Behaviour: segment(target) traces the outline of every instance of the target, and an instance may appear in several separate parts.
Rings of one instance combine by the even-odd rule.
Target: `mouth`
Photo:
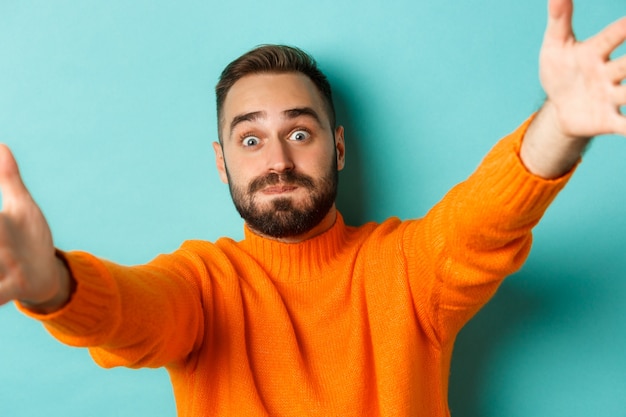
[[[295,185],[272,185],[274,186],[269,186],[263,189],[262,192],[263,194],[272,195],[282,194],[289,193],[294,191],[299,187]]]
[[[259,177],[253,180],[248,187],[248,193],[251,195],[257,193],[264,195],[277,195],[291,193],[296,191],[299,189],[306,189],[313,190],[315,185],[313,180],[309,177],[303,174],[298,174],[292,171],[288,171],[283,174],[271,173],[265,176]]]

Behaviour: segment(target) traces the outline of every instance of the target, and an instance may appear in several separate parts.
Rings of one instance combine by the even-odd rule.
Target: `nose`
[[[293,169],[295,165],[294,164],[293,159],[287,144],[280,140],[276,139],[277,140],[272,140],[266,145],[268,162],[268,167],[270,172],[281,173],[289,171]]]

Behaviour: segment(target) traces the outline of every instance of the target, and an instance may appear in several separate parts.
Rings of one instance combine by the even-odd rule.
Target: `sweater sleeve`
[[[404,246],[407,251],[410,285],[418,314],[429,323],[438,342],[445,343],[453,339],[460,329],[492,296],[503,279],[520,268],[527,257],[531,244],[531,230],[538,222],[550,204],[571,176],[573,171],[558,179],[548,180],[535,176],[525,168],[519,156],[521,142],[532,117],[511,134],[501,140],[487,155],[475,172],[465,181],[456,186],[414,227],[407,229]]]
[[[69,303],[56,312],[45,315],[35,313],[18,304],[18,308],[25,314],[41,321],[49,332],[56,338],[66,344],[79,347],[88,347],[93,358],[100,366],[159,367],[183,359],[200,344],[203,337],[203,315],[199,286],[196,282],[196,275],[183,259],[173,263],[173,258],[185,258],[180,254],[161,255],[147,265],[130,267],[118,265],[95,257],[83,252],[60,252],[78,285]]]

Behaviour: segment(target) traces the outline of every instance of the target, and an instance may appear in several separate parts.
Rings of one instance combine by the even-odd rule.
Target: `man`
[[[245,54],[226,68],[216,89],[218,98],[219,142],[214,145],[218,172],[230,189],[236,207],[246,222],[245,239],[239,243],[224,237],[216,242],[189,241],[174,253],[160,256],[145,266],[123,267],[80,252],[56,251],[46,221],[21,181],[16,164],[7,147],[0,147],[0,185],[5,203],[0,218],[0,304],[16,299],[23,312],[42,321],[53,335],[66,344],[87,347],[101,366],[168,367],[180,416],[231,415],[330,415],[449,416],[446,401],[449,368],[454,339],[463,324],[490,298],[503,278],[520,267],[530,248],[531,230],[568,178],[591,137],[607,133],[626,134],[626,121],[619,108],[626,103],[626,56],[610,60],[610,55],[626,38],[626,18],[618,21],[587,42],[577,43],[571,30],[572,0],[549,0],[549,20],[541,55],[541,80],[548,97],[540,112],[496,145],[472,177],[452,189],[423,219],[404,222],[395,219],[359,227],[347,227],[334,205],[338,170],[343,169],[345,152],[342,127],[336,127],[330,87],[308,56],[293,48],[267,45]]]

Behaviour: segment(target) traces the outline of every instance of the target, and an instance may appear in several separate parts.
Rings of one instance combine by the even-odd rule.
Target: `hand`
[[[583,42],[576,41],[572,28],[573,0],[549,0],[548,22],[540,55],[540,79],[547,96],[547,101],[529,127],[520,150],[521,159],[530,171],[545,178],[555,178],[568,172],[579,158],[592,137],[603,134],[617,134],[626,135],[626,118],[620,113],[620,106],[626,105],[626,85],[621,84],[626,77],[626,56],[611,59],[611,55],[626,39],[626,17],[608,26],[595,36]]]
[[[39,312],[47,313],[59,308],[66,303],[70,295],[70,280],[69,273],[63,262],[56,256],[50,229],[41,211],[22,182],[16,162],[9,148],[0,144],[0,190],[2,194],[3,207],[0,213],[0,305],[12,300],[19,300],[27,307]]]
[[[615,49],[626,40],[626,17],[608,26],[595,36],[583,42],[577,42],[572,29],[572,19],[573,9],[572,0],[550,0],[548,22],[540,57],[540,79],[549,101],[555,108],[558,126],[564,135],[574,137],[591,137],[603,134],[619,134],[626,135],[626,119],[620,112],[620,106],[626,105],[626,86],[620,84],[626,77],[626,56],[611,60],[610,58]]]

